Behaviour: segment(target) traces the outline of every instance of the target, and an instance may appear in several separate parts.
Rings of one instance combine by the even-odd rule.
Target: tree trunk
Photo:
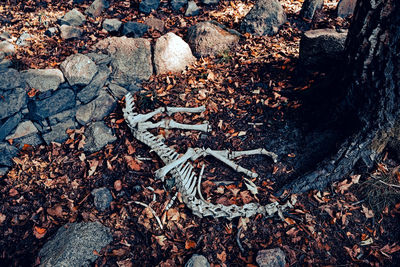
[[[390,140],[399,132],[400,126],[398,121],[400,110],[400,26],[400,0],[359,0],[356,7],[346,44],[346,67],[341,76],[343,97],[340,102],[336,102],[335,112],[345,117],[349,114],[342,113],[352,111],[355,115],[354,125],[360,125],[359,129],[344,141],[335,155],[320,162],[315,170],[299,177],[283,188],[296,193],[302,192],[312,189],[322,189],[330,183],[345,178],[350,174],[356,165],[360,164],[365,168],[371,168],[381,155]]]

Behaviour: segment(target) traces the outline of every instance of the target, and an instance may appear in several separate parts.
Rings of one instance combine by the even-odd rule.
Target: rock
[[[160,0],[142,0],[139,5],[139,11],[145,13],[145,14],[149,14],[152,10],[156,10],[159,6],[160,2]]]
[[[101,120],[112,112],[116,106],[115,100],[107,93],[104,90],[96,99],[89,103],[78,107],[76,113],[76,119],[81,125],[85,125],[91,121],[96,121]]]
[[[0,72],[4,72],[8,70],[8,68],[10,68],[12,64],[11,60],[7,59],[4,59],[0,61]]]
[[[56,90],[60,84],[65,81],[63,74],[59,69],[30,69],[20,72],[23,78],[30,88],[34,88],[40,91],[40,92],[44,92],[50,90]]]
[[[337,16],[340,17],[344,18],[354,14],[353,13],[357,2],[357,0],[340,0],[337,6]]]
[[[208,5],[218,4],[219,2],[219,0],[202,0],[202,3]]]
[[[20,73],[17,70],[13,69],[8,69],[7,71],[3,72],[0,76],[0,90],[10,90],[19,87],[23,85],[23,80]]]
[[[85,14],[95,18],[101,15],[101,14],[104,9],[109,7],[109,2],[106,0],[96,0],[91,4],[92,5],[85,10]]]
[[[7,135],[8,135],[16,128],[20,121],[21,121],[22,117],[20,113],[16,113],[18,114],[12,116],[7,119],[2,123],[0,123],[0,141],[3,141]]]
[[[15,53],[15,49],[14,45],[7,41],[1,41],[0,44],[0,51],[4,53],[6,56],[9,55],[14,55]]]
[[[179,10],[185,6],[187,5],[188,1],[189,0],[171,0],[171,6],[174,11],[178,11]]]
[[[122,22],[117,19],[105,19],[102,25],[103,29],[109,32],[118,32],[122,24]]]
[[[112,59],[109,55],[100,53],[89,53],[85,55],[87,56],[93,61],[94,61],[96,65],[108,65],[111,61]]]
[[[5,41],[3,40],[7,41],[11,41],[12,39],[12,37],[9,32],[5,31],[6,32],[2,32],[0,35],[0,41]]]
[[[301,39],[300,44],[299,60],[300,60],[302,64],[307,66],[332,65],[332,62],[337,62],[344,50],[344,44],[347,36],[347,32],[339,33],[333,29],[319,29],[315,30],[312,30],[305,32]]]
[[[210,263],[208,262],[207,258],[202,255],[194,254],[188,261],[185,265],[185,267],[210,267]]]
[[[42,141],[38,133],[38,130],[32,122],[33,121],[24,121],[18,125],[14,133],[13,134],[6,137],[6,141],[12,139],[14,144],[23,144],[21,145],[28,144],[34,146],[42,143]]]
[[[275,249],[270,249],[262,250],[258,252],[256,260],[257,264],[261,267],[284,267],[286,263],[285,256],[284,252],[279,248],[273,248]]]
[[[187,5],[187,10],[186,8],[185,16],[195,16],[200,14],[200,9],[194,1],[189,1]]]
[[[28,107],[30,111],[30,116],[34,119],[40,121],[44,119],[53,115],[72,108],[75,106],[75,93],[70,89],[58,89],[53,95],[46,99],[33,101],[29,103]]]
[[[8,170],[9,170],[9,167],[0,167],[0,178],[7,174]]]
[[[196,57],[200,57],[204,56],[217,55],[229,50],[236,45],[239,41],[239,36],[228,31],[222,28],[221,26],[214,22],[208,21],[210,22],[201,22],[189,28],[188,33],[188,37],[189,43]]]
[[[304,18],[311,20],[313,18],[316,11],[321,10],[324,4],[324,0],[305,0],[302,6],[300,14],[301,17]]]
[[[246,15],[241,24],[241,29],[246,32],[256,35],[260,36],[267,35],[273,35],[277,33],[281,25],[286,22],[286,15],[279,1],[277,0],[260,0],[256,2],[256,3],[247,15]]]
[[[120,99],[128,93],[128,90],[118,85],[111,83],[108,86],[108,87],[115,99]]]
[[[51,27],[47,29],[44,34],[49,37],[51,37],[55,36],[58,32],[58,28],[56,27]]]
[[[90,83],[77,94],[78,99],[83,103],[87,103],[95,98],[98,94],[99,90],[103,88],[104,85],[111,73],[111,72],[108,67],[104,66],[105,65],[102,65],[98,66],[98,71]]]
[[[67,13],[62,17],[59,20],[59,24],[62,25],[77,26],[81,26],[86,20],[85,16],[80,12],[76,9],[73,9]]]
[[[69,109],[56,114],[48,117],[49,123],[52,126],[66,121],[71,119],[75,117],[76,112],[75,108],[71,108],[73,109]]]
[[[164,32],[164,22],[162,20],[155,18],[148,18],[144,21],[144,25],[145,24],[151,28],[160,32]]]
[[[94,253],[94,251],[99,252],[112,241],[112,235],[110,234],[110,230],[98,222],[83,222],[79,223],[71,223],[61,227],[53,238],[45,244],[39,253],[41,263],[40,267],[61,266],[88,266],[97,259],[99,253]]]
[[[179,72],[184,70],[189,65],[194,63],[195,59],[188,44],[180,37],[175,34],[171,32],[164,35],[157,39],[155,46],[154,53],[154,61],[155,67],[157,74],[160,74],[170,72]]]
[[[59,27],[61,32],[60,36],[63,40],[67,40],[81,37],[83,33],[83,31],[81,28],[73,26],[65,25],[63,25]]]
[[[57,124],[51,127],[51,131],[42,135],[42,136],[44,140],[48,145],[52,142],[62,143],[68,139],[68,135],[66,132],[67,129],[75,129],[76,127],[75,123],[71,118],[70,120]]]
[[[16,45],[23,47],[28,46],[30,45],[30,41],[28,39],[32,38],[33,37],[29,34],[25,32],[23,33],[22,33],[18,39],[17,38]]]
[[[116,137],[112,134],[111,129],[106,126],[104,122],[100,121],[90,124],[86,129],[84,133],[84,134],[86,138],[86,142],[84,146],[84,151],[92,153],[100,150],[106,145],[115,141]]]
[[[105,211],[108,207],[109,209],[112,200],[113,200],[110,190],[104,187],[92,190],[91,194],[94,196],[94,205],[98,211]]]
[[[19,150],[17,148],[6,143],[0,143],[0,166],[6,166],[11,167],[13,164],[12,158],[16,156],[17,156]]]
[[[103,50],[108,52],[112,59],[111,61],[112,73],[111,78],[113,83],[123,86],[129,87],[133,83],[139,83],[144,80],[148,80],[152,74],[153,70],[151,56],[151,50],[150,43],[148,40],[140,38],[128,38],[124,36],[122,37],[110,37],[100,41],[94,47],[94,49]]]
[[[142,23],[134,22],[126,22],[123,26],[122,34],[128,37],[132,37],[137,38],[142,37],[148,30],[149,26],[146,25]]]
[[[15,88],[17,89],[6,91],[0,92],[1,97],[0,100],[0,120],[8,117],[18,112],[25,107],[26,107],[27,101],[27,95],[25,89],[19,88]]]
[[[73,54],[65,59],[65,61],[61,63],[60,67],[65,77],[71,86],[76,85],[85,85],[89,84],[96,73],[98,69],[96,65],[90,58],[85,55],[79,54]]]

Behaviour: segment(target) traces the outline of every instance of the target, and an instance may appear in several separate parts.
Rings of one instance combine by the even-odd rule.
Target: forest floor
[[[117,141],[98,152],[88,155],[82,151],[83,129],[71,131],[69,140],[64,143],[33,148],[26,145],[7,176],[0,178],[0,266],[31,266],[38,263],[37,255],[42,245],[53,236],[59,227],[69,222],[98,221],[112,230],[114,241],[105,249],[98,252],[100,256],[95,262],[95,266],[181,266],[195,253],[204,255],[213,266],[256,266],[255,257],[260,249],[279,247],[285,251],[289,265],[356,265],[397,266],[400,261],[400,207],[398,187],[400,180],[399,164],[389,152],[373,172],[359,172],[321,191],[312,191],[298,195],[295,207],[283,214],[286,220],[259,216],[231,220],[195,217],[179,198],[170,210],[164,211],[176,189],[166,189],[164,183],[154,180],[154,171],[163,166],[161,161],[144,146],[132,137],[122,115],[123,100],[115,111],[105,120],[117,137]],[[323,28],[348,28],[350,21],[336,18],[334,14],[335,0],[327,1],[323,11],[311,22],[300,20],[298,16],[302,1],[282,1],[289,20],[276,36],[257,37],[246,34],[236,49],[216,57],[201,58],[185,72],[179,74],[153,75],[136,96],[143,113],[163,105],[184,106],[206,105],[207,109],[202,118],[174,116],[177,121],[189,123],[198,120],[209,120],[213,130],[209,135],[179,131],[158,131],[166,137],[168,143],[182,153],[189,147],[241,150],[264,147],[276,152],[285,143],[286,155],[276,163],[259,155],[241,160],[240,164],[259,173],[260,177],[254,180],[259,190],[258,196],[252,195],[241,181],[241,176],[209,159],[205,159],[207,166],[202,185],[204,194],[211,202],[225,204],[268,203],[273,199],[283,203],[285,199],[275,197],[273,193],[296,173],[293,163],[307,144],[300,143],[302,128],[297,129],[296,111],[303,105],[298,94],[305,91],[317,80],[327,74],[320,72],[307,73],[297,67],[300,37],[304,30]],[[17,4],[0,4],[0,32],[5,30],[15,37],[25,31],[34,36],[32,47],[19,47],[12,59],[16,69],[57,67],[67,56],[76,53],[87,53],[92,45],[109,35],[100,29],[103,18],[118,18],[122,21],[142,21],[147,17],[138,12],[138,1],[111,1],[111,7],[98,19],[89,20],[85,25],[85,35],[78,40],[64,41],[57,36],[47,38],[43,32],[49,27],[56,25],[56,19],[73,8],[84,10],[88,4],[75,5],[70,1],[9,1]],[[172,13],[164,6],[151,15],[165,21],[166,30],[184,37],[189,27],[201,21],[214,20],[239,31],[239,23],[254,1],[221,1],[218,6],[204,7],[200,16],[190,17]],[[109,209],[101,213],[94,208],[91,190],[103,186],[110,189],[114,199]],[[135,205],[135,201],[149,203],[161,219],[163,226],[161,230],[150,209]],[[154,41],[162,33],[151,31],[144,36]]]

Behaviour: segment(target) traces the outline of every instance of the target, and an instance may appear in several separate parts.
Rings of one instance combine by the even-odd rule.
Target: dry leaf
[[[361,212],[365,214],[366,218],[372,218],[374,217],[374,213],[373,211],[368,209],[366,206],[362,205],[362,210]]]
[[[34,229],[34,234],[37,239],[40,239],[44,237],[47,231],[45,228],[43,228],[35,226]]]
[[[122,184],[121,180],[116,180],[114,183],[114,188],[116,191],[120,191],[122,188]]]
[[[227,256],[225,251],[220,252],[222,253],[217,253],[217,258],[223,263],[227,262],[226,261],[226,256]]]
[[[130,156],[127,156],[126,154],[125,159],[129,167],[130,168],[135,171],[140,171],[141,167],[137,160]]]
[[[185,249],[188,250],[196,247],[196,243],[194,241],[190,240],[186,240],[185,245]]]

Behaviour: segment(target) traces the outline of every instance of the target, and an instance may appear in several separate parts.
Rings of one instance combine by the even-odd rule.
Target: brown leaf
[[[5,220],[6,219],[6,215],[5,215],[1,213],[0,214],[0,224],[2,224]]]
[[[185,249],[188,250],[196,247],[196,243],[194,241],[190,240],[186,240],[185,245]]]
[[[44,237],[47,231],[45,228],[43,228],[35,226],[34,229],[34,234],[37,239],[40,239]]]
[[[217,253],[217,258],[223,263],[227,262],[226,261],[226,256],[227,256],[225,251],[220,252],[222,253]]]
[[[126,155],[125,158],[126,161],[129,167],[130,168],[135,171],[140,171],[141,169],[141,167],[137,160],[130,156]]]
[[[363,214],[367,217],[365,218],[372,218],[374,217],[374,213],[373,211],[368,209],[366,206],[362,205],[362,211],[360,212],[365,213]]]
[[[116,191],[120,191],[122,188],[122,184],[121,180],[116,180],[114,183],[114,188]]]
[[[63,215],[63,211],[62,206],[58,205],[53,208],[47,208],[47,213],[52,216],[62,217]]]

